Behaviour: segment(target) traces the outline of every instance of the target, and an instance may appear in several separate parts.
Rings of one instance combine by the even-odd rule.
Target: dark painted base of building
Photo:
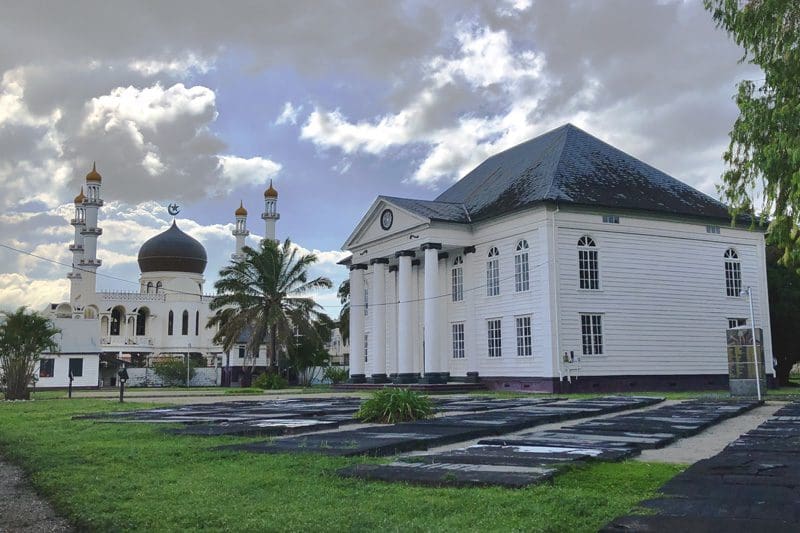
[[[344,383],[333,385],[333,389],[337,391],[373,391],[385,388],[399,388],[408,389],[429,394],[450,394],[474,392],[487,390],[486,384],[480,383],[450,382],[445,384],[436,384],[414,383],[403,384],[389,383],[382,384],[364,383]]]
[[[587,376],[573,377],[571,382],[566,379],[535,377],[481,377],[481,382],[491,390],[501,390],[523,392],[569,393],[595,393],[660,391],[658,392],[678,391],[729,390],[728,374],[707,374],[705,375],[662,375],[602,376]],[[769,375],[768,386],[772,389],[775,385],[773,376]]]

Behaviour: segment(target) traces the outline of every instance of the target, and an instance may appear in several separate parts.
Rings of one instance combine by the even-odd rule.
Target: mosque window
[[[173,311],[170,310],[168,316],[168,335],[173,335],[174,327],[174,315]]]
[[[159,293],[163,286],[161,281],[158,281],[156,284],[156,288],[155,292],[158,293]]]
[[[137,314],[136,323],[136,336],[142,336],[146,335],[146,323],[148,316],[148,312],[147,308],[140,308]]]
[[[195,335],[198,336],[199,334],[199,322],[200,318],[199,311],[200,310],[196,311],[195,322]]]
[[[153,290],[153,286],[154,287],[152,282],[148,282],[146,288],[146,293],[150,294]]]
[[[111,316],[110,331],[110,335],[115,336],[120,335],[122,318],[123,312],[119,307],[115,307],[112,311]]]
[[[184,310],[182,314],[182,321],[181,334],[185,336],[186,335],[188,335],[189,323],[189,315],[187,310]]]

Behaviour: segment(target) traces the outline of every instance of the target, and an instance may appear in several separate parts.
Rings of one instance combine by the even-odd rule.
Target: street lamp
[[[759,364],[758,357],[756,337],[755,324],[752,296],[752,288],[748,286],[740,292],[740,296],[746,293],[748,298],[750,313],[750,319],[752,340],[754,353],[754,358],[756,382],[757,394],[758,400],[761,401],[762,397],[761,393]],[[763,345],[763,338],[762,340],[762,347]]]

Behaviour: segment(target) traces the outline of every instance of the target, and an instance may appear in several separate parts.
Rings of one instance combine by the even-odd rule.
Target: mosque
[[[68,302],[49,304],[46,314],[61,331],[58,341],[60,352],[43,354],[37,374],[37,388],[66,387],[71,373],[74,387],[110,386],[116,384],[116,371],[122,365],[128,367],[133,378],[147,379],[148,366],[155,360],[170,357],[186,358],[189,353],[193,360],[205,360],[208,371],[197,373],[205,385],[235,382],[244,367],[252,364],[252,359],[246,357],[243,343],[228,354],[212,341],[216,331],[205,327],[212,314],[209,305],[213,297],[204,291],[207,252],[201,243],[180,229],[176,220],[166,230],[143,243],[138,254],[140,273],[138,292],[97,291],[97,272],[103,262],[98,257],[98,241],[103,232],[97,221],[103,204],[101,192],[103,178],[94,166],[86,176],[85,186],[74,200],[75,214],[70,223],[74,228],[74,239],[69,248],[73,255],[72,270],[66,275],[70,282],[70,297]],[[275,240],[276,224],[280,216],[277,210],[278,194],[271,182],[264,194],[264,211],[261,216],[265,224],[265,238]],[[247,236],[247,211],[241,202],[235,213],[235,224],[232,233],[235,238],[234,260],[239,259]],[[256,368],[267,366],[266,351],[263,347],[255,364]],[[172,206],[169,213],[178,214]]]

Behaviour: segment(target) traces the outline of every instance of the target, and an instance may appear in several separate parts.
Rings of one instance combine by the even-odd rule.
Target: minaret
[[[74,199],[75,211],[75,216],[69,223],[75,227],[74,238],[74,242],[68,246],[73,255],[72,270],[66,275],[70,282],[70,303],[74,310],[80,310],[84,305],[84,301],[80,298],[82,291],[82,277],[80,269],[80,264],[83,258],[84,252],[84,240],[82,232],[85,227],[85,209],[83,203],[86,197],[82,186],[81,191]]]
[[[276,239],[276,223],[280,216],[277,210],[277,202],[278,194],[272,184],[272,180],[270,180],[270,187],[264,192],[265,202],[265,210],[262,214],[261,218],[265,220],[265,230],[264,239],[275,241]]]
[[[241,261],[244,257],[242,250],[245,245],[245,240],[249,233],[246,226],[247,211],[243,206],[243,204],[240,200],[240,207],[236,209],[235,214],[236,220],[234,229],[232,232],[236,239],[236,251],[231,256],[234,261]]]
[[[96,167],[93,163],[93,169],[86,177],[87,194],[83,202],[83,208],[85,215],[85,225],[80,232],[83,237],[83,256],[79,262],[83,281],[84,300],[94,301],[96,293],[96,270],[103,262],[97,258],[97,239],[102,233],[102,229],[97,226],[99,208],[104,204],[100,196],[102,176],[96,171]]]

